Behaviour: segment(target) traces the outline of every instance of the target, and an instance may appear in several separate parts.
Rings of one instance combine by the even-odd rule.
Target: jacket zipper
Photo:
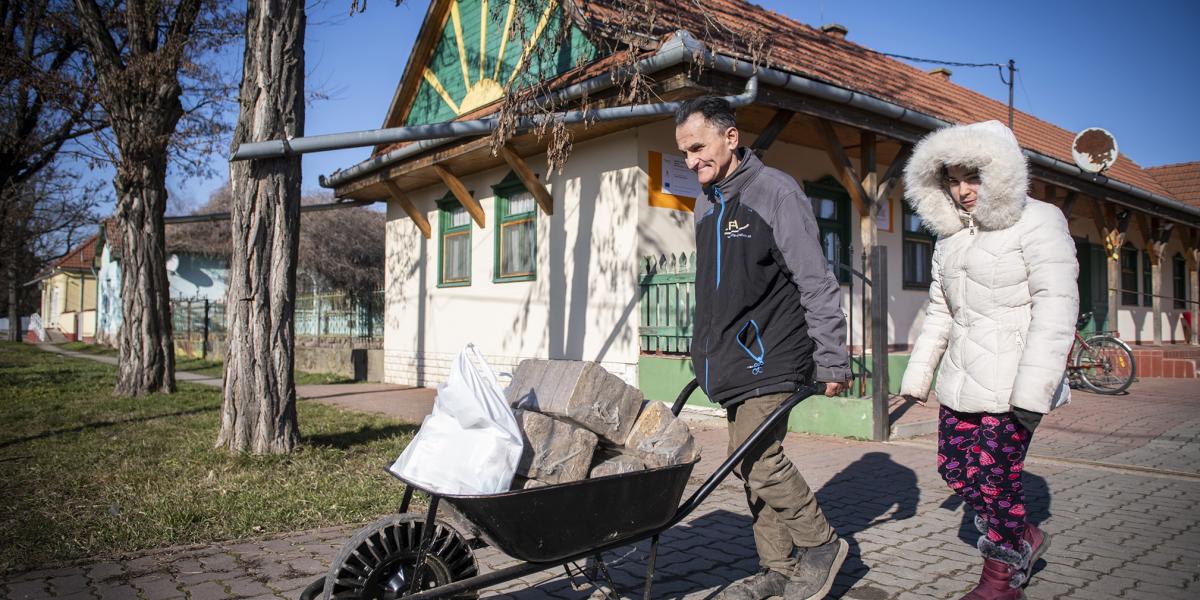
[[[968,213],[967,217],[968,221],[969,234],[974,236],[976,232],[975,222],[972,214]]]
[[[718,215],[716,231],[716,271],[714,297],[714,301],[716,300],[717,290],[719,290],[721,279],[721,264],[722,258],[721,237],[721,233],[723,225],[723,217],[725,210],[725,204],[722,192],[719,187],[713,186],[714,194],[720,207]],[[710,389],[709,384],[709,376],[710,368],[709,363],[710,351],[710,335],[705,337],[705,372],[704,376],[705,386],[705,393],[709,394]],[[710,320],[709,331],[711,332],[715,319],[715,311],[710,309]]]

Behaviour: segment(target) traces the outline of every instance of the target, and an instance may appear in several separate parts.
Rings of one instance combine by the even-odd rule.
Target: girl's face
[[[946,173],[944,182],[953,200],[967,212],[971,212],[976,206],[978,192],[981,182],[979,174],[976,169],[955,165],[946,167]]]

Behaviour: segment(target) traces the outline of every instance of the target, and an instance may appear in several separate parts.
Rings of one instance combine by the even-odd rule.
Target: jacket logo
[[[751,234],[744,232],[749,228],[749,224],[739,226],[738,221],[730,219],[727,223],[724,233],[724,237],[728,239],[735,238],[751,238]]]

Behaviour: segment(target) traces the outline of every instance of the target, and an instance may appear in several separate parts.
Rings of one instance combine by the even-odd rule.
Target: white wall
[[[537,213],[537,280],[493,283],[495,204],[491,186],[503,180],[509,169],[495,169],[461,178],[485,210],[486,227],[471,226],[472,283],[465,287],[438,287],[438,215],[435,203],[447,193],[440,184],[409,195],[429,220],[433,236],[427,241],[394,202],[388,205],[386,283],[385,381],[430,386],[445,380],[450,361],[467,342],[474,342],[498,371],[511,371],[522,358],[560,358],[598,361],[630,383],[636,383],[638,353],[637,324],[636,205],[632,200],[641,174],[635,165],[633,132],[577,144],[562,174],[552,174],[549,187],[554,200],[554,216]],[[524,159],[535,172],[546,173],[544,155]]]

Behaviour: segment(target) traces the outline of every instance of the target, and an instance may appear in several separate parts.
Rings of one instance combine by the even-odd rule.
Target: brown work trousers
[[[821,545],[836,539],[836,535],[823,514],[813,493],[799,472],[783,452],[782,441],[788,428],[785,417],[763,435],[733,471],[743,482],[753,521],[753,532],[761,566],[786,574],[793,570],[797,560],[793,553],[793,547],[806,548]],[[728,410],[729,454],[733,453],[751,434],[790,394],[780,393],[751,398]]]

